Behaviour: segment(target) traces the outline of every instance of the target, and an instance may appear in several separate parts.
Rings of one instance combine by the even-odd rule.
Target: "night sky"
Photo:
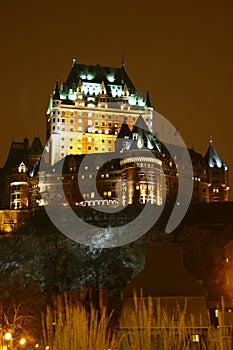
[[[45,141],[45,116],[50,94],[56,81],[63,82],[70,71],[74,54],[79,63],[120,66],[123,52],[125,68],[138,90],[145,95],[145,89],[149,88],[151,101],[155,109],[170,121],[177,128],[187,145],[204,154],[208,147],[210,135],[219,154],[229,166],[233,185],[232,133],[233,129],[233,4],[232,0],[158,1],[154,0],[146,1],[77,1],[72,0],[65,2],[51,0],[37,1],[28,0],[0,1],[0,40],[1,44],[0,63],[0,77],[1,113],[0,166],[4,165],[12,139],[19,142],[25,137],[39,136]]]

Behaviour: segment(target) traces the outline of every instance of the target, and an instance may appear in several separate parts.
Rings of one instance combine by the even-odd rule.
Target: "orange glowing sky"
[[[74,55],[79,63],[120,66],[123,50],[125,67],[136,87],[144,94],[147,86],[149,88],[151,101],[155,109],[172,122],[178,130],[188,146],[203,154],[207,151],[210,135],[219,154],[230,167],[231,176],[233,180],[232,134],[233,126],[233,2],[229,0],[163,1],[150,0],[138,1],[85,1],[71,0],[67,2],[59,0],[39,1],[14,1],[0,3],[0,36],[1,40],[0,71],[1,118],[2,122],[0,144],[1,148],[0,165],[3,166],[12,140],[19,141],[26,137],[40,136],[44,142],[45,130],[45,114],[50,94],[56,81],[63,82],[69,73]]]

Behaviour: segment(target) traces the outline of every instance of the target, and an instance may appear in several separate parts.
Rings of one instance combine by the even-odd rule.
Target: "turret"
[[[209,202],[223,202],[228,200],[228,193],[229,189],[228,178],[228,169],[226,165],[223,161],[219,156],[213,144],[212,138],[210,138],[210,143],[207,151],[204,157],[207,163],[208,168],[207,169],[209,185]]]

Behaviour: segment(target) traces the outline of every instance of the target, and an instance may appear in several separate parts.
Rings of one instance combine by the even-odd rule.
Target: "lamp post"
[[[4,337],[7,342],[9,342],[9,350],[13,350],[13,343],[12,334],[10,332],[6,332]]]
[[[26,349],[27,347],[27,343],[26,338],[22,337],[19,341],[20,346]]]

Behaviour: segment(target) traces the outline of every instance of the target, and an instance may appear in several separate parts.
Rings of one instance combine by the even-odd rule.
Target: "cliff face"
[[[199,205],[190,207],[186,217],[176,230],[170,234],[165,234],[164,230],[171,208],[166,208],[163,214],[156,224],[147,234],[137,241],[122,247],[111,249],[99,249],[82,246],[59,233],[49,220],[43,208],[31,214],[26,224],[19,229],[10,234],[0,236],[0,275],[5,282],[2,288],[3,295],[7,289],[7,284],[18,279],[21,285],[26,286],[33,282],[41,291],[56,290],[79,289],[81,285],[87,286],[94,285],[98,287],[108,287],[112,295],[118,295],[125,284],[140,272],[144,266],[144,248],[154,242],[185,243],[184,255],[185,267],[199,279],[203,279],[206,272],[213,279],[218,280],[218,267],[224,259],[224,247],[233,237],[233,219],[232,215],[233,203],[215,204]]]

